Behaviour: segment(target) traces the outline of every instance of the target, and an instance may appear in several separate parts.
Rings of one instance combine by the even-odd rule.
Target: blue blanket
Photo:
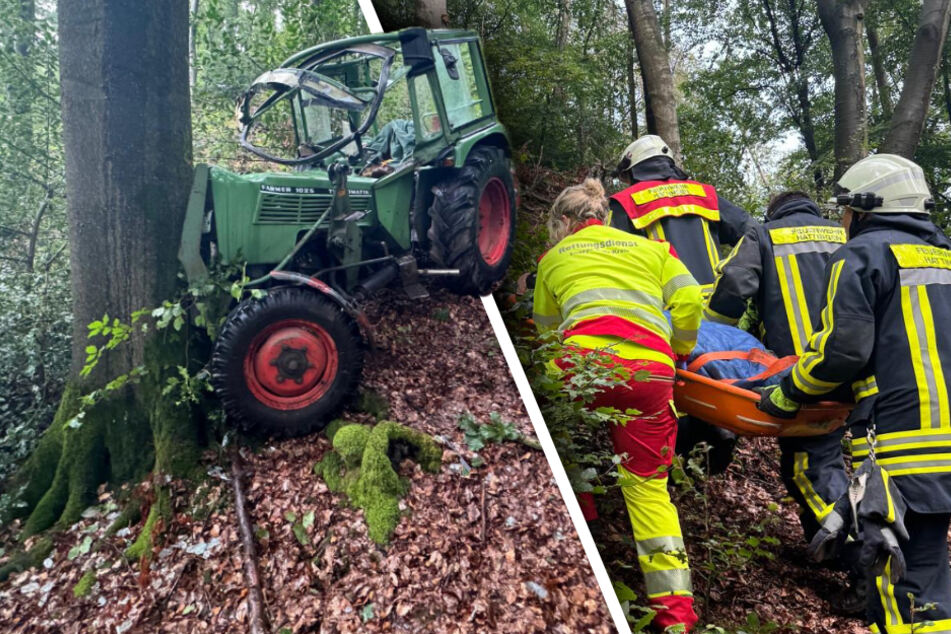
[[[766,350],[765,346],[752,335],[735,327],[704,320],[700,327],[696,346],[690,355],[688,363],[706,353],[729,350],[746,351],[753,349]],[[755,381],[744,380],[763,372],[765,366],[743,359],[715,360],[708,362],[698,370],[699,374],[715,379],[729,379],[738,380],[735,386],[750,389],[778,383],[782,374]]]

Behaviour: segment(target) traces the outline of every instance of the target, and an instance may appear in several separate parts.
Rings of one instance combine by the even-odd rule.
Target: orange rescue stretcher
[[[803,405],[796,418],[789,420],[775,418],[757,409],[756,404],[761,398],[757,392],[732,385],[730,380],[718,380],[702,375],[697,372],[706,362],[719,359],[746,359],[762,365],[767,369],[750,379],[762,379],[782,371],[794,364],[797,357],[777,358],[767,352],[755,349],[750,351],[737,351],[715,352],[699,356],[684,369],[678,369],[674,390],[675,405],[679,412],[745,436],[811,436],[825,434],[843,425],[852,408],[852,404],[833,402],[824,402]]]

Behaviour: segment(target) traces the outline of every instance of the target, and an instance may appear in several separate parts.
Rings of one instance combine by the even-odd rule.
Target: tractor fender
[[[268,277],[274,280],[285,282],[289,282],[306,286],[330,298],[358,323],[361,336],[369,347],[374,347],[372,327],[363,311],[342,295],[324,282],[314,277],[309,277],[299,273],[288,271],[276,270],[268,273]]]

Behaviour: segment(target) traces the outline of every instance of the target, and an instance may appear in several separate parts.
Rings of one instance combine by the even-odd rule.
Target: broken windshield
[[[397,52],[392,48],[370,44],[363,44],[325,52],[306,60],[298,68],[281,68],[266,72],[256,79],[241,101],[239,108],[242,128],[240,142],[245,148],[269,160],[288,165],[319,164],[336,153],[357,157],[362,151],[362,137],[372,126],[387,89],[406,72],[401,69],[391,78],[390,70]]]

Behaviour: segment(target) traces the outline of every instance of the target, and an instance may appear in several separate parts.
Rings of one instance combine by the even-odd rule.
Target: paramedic
[[[705,305],[704,317],[710,320],[735,326],[747,308],[747,300],[752,299],[764,328],[763,343],[778,356],[802,355],[813,333],[812,325],[817,322],[824,292],[824,268],[831,255],[846,242],[846,230],[833,221],[823,219],[819,208],[804,192],[790,191],[774,196],[767,207],[765,224],[752,226],[742,238],[728,257],[720,263],[714,288]],[[781,474],[787,490],[800,506],[800,520],[808,542],[832,511],[832,505],[847,489],[847,480],[842,459],[841,442],[844,429],[826,435],[797,438],[779,438]]]
[[[619,483],[627,507],[649,601],[657,611],[653,623],[660,628],[684,625],[687,631],[696,623],[688,565],[678,515],[669,497],[666,473],[672,462],[678,424],[671,405],[675,355],[686,355],[694,347],[702,311],[700,287],[667,243],[650,240],[603,225],[609,209],[600,182],[590,179],[564,190],[554,202],[548,225],[553,246],[540,260],[534,294],[534,321],[541,332],[557,329],[563,331],[565,345],[575,351],[574,359],[590,355],[594,362],[628,369],[631,378],[601,393],[591,407],[613,407],[622,412],[637,410],[637,416],[619,414],[610,429],[615,453],[620,456]],[[670,311],[672,327],[663,313],[665,309]],[[572,365],[563,361],[557,364],[566,370]]]
[[[951,377],[951,330],[937,324],[951,312],[951,243],[929,219],[928,210],[934,207],[921,167],[897,155],[878,154],[857,162],[838,180],[836,203],[844,207],[843,225],[848,231],[848,243],[834,254],[826,269],[827,288],[820,327],[788,377],[762,398],[761,408],[776,416],[794,416],[801,402],[818,401],[845,381],[873,397],[871,421],[852,426],[852,461],[877,470],[880,480],[895,490],[886,497],[885,513],[866,515],[865,502],[858,502],[863,541],[861,559],[869,575],[870,587],[868,608],[873,632],[891,634],[915,631],[951,632],[951,572],[948,561],[947,535],[951,518],[951,409],[946,377]],[[908,509],[901,520],[901,497]],[[846,501],[843,518],[852,516]]]
[[[644,135],[625,148],[615,172],[631,186],[610,197],[610,225],[623,230],[670,242],[705,294],[712,290],[720,244],[735,245],[754,222],[747,212],[717,194],[713,186],[689,180],[686,174],[674,162],[669,147],[660,136]],[[711,473],[720,473],[729,466],[736,440],[735,434],[690,417],[681,420],[681,439],[677,452],[684,454],[701,441],[709,442],[711,449],[708,457]]]

